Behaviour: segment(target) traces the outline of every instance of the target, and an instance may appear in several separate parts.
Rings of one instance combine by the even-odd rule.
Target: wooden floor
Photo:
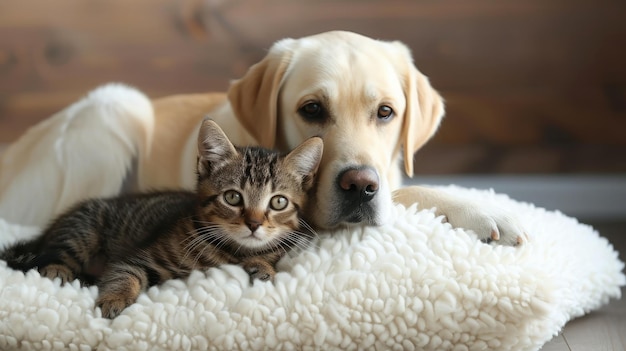
[[[626,350],[626,288],[622,288],[623,299],[617,301],[613,300],[610,304],[597,311],[568,323],[559,335],[546,344],[541,350],[546,351],[622,351]],[[609,240],[620,253],[621,261],[626,261],[626,221],[621,222],[601,223],[590,223],[604,236]]]

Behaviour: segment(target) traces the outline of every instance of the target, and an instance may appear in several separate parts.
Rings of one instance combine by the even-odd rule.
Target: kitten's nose
[[[257,221],[248,221],[247,219],[246,224],[251,231],[253,232],[257,230],[261,223]]]
[[[260,227],[263,222],[263,218],[258,218],[254,216],[249,216],[249,215],[245,217],[245,222],[247,226],[253,233]]]

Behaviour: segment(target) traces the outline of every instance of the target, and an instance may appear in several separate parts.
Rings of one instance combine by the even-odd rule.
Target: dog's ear
[[[443,99],[435,89],[431,86],[427,77],[417,70],[407,47],[400,43],[394,43],[400,45],[404,48],[403,53],[406,57],[405,88],[405,95],[407,103],[403,124],[402,135],[402,141],[404,145],[404,162],[406,174],[412,177],[414,169],[413,160],[415,152],[423,146],[435,133],[444,115],[444,103]]]
[[[289,46],[293,39],[285,39],[274,44],[267,55],[259,62],[252,66],[242,78],[233,82],[228,91],[228,98],[236,116],[248,133],[256,139],[261,146],[273,149],[276,137],[278,96],[283,77],[290,63],[293,50]]]

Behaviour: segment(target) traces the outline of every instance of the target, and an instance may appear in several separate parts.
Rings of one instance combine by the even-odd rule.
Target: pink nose
[[[338,183],[340,187],[346,194],[349,197],[360,202],[366,202],[371,200],[376,194],[379,188],[379,178],[375,170],[369,167],[362,168],[350,168],[339,175],[338,179]]]
[[[249,212],[245,214],[244,221],[248,228],[253,232],[255,232],[263,223],[263,217],[264,216],[259,213],[251,213]]]
[[[252,220],[246,220],[245,222],[248,227],[252,232],[256,231],[261,224],[260,222]]]

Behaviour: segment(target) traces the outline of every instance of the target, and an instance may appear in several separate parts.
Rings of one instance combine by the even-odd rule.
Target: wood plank
[[[566,174],[579,173],[604,173],[621,174],[626,173],[626,147],[618,145],[584,144],[574,144],[554,145],[537,143],[533,145],[505,145],[462,143],[439,144],[434,141],[417,152],[414,158],[415,174],[423,175],[459,174],[463,173],[478,174],[537,174],[560,173]]]
[[[618,300],[612,300],[600,309],[566,324],[561,333],[571,351],[605,350],[620,351],[626,350],[626,287],[622,287],[622,298]],[[619,256],[622,261],[626,260],[626,219],[619,219],[611,222],[589,222],[602,236],[606,237],[620,254]]]
[[[573,351],[585,351],[589,350],[600,351],[619,351],[626,350],[626,301],[622,300],[612,302],[609,306],[602,309],[601,311],[592,313],[584,317],[568,323],[562,333],[566,341]]]
[[[564,338],[563,335],[559,334],[543,346],[540,350],[541,351],[571,351],[571,350]]]
[[[500,145],[574,144],[580,142],[600,144],[625,145],[624,130],[626,130],[626,118],[619,118],[622,114],[613,110],[607,103],[606,94],[597,87],[577,87],[535,89],[531,88],[509,90],[497,93],[467,91],[446,93],[447,115],[441,128],[433,141],[441,144],[462,143],[484,143]]]

